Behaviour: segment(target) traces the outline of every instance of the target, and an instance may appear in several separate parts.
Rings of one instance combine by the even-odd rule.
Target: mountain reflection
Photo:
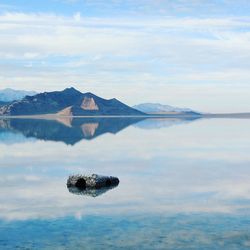
[[[194,121],[201,118],[197,117],[174,118],[176,117],[169,118],[166,118],[162,117],[164,118],[148,118],[134,125],[136,127],[143,129],[157,129],[169,127],[177,125],[183,125]]]
[[[4,119],[0,120],[0,134],[5,133],[11,132],[15,134],[21,133],[27,138],[34,138],[49,141],[63,142],[69,145],[73,145],[83,139],[90,140],[96,138],[96,137],[105,133],[110,133],[115,134],[127,127],[142,120],[144,118],[81,118],[61,117],[56,120],[34,119]]]
[[[93,139],[103,134],[108,133],[115,134],[129,126],[134,125],[137,127],[145,129],[157,129],[163,127],[167,127],[175,125],[188,123],[198,118],[190,118],[186,119],[176,118],[146,118],[140,117],[122,118],[83,118],[59,117],[55,120],[51,119],[0,119],[0,142],[8,143],[14,143],[16,138],[16,142],[30,138],[41,139],[39,140],[50,141],[63,142],[68,145],[73,145],[82,140],[82,139],[89,140]]]

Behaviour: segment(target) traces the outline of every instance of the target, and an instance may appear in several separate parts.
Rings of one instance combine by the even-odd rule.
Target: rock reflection
[[[69,192],[76,195],[81,195],[85,196],[96,197],[102,195],[108,191],[113,189],[117,187],[120,184],[118,184],[107,187],[99,188],[98,189],[94,188],[90,188],[82,189],[75,187],[67,187]]]

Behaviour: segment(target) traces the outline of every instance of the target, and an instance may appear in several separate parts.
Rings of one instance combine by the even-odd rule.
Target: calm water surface
[[[56,121],[11,119],[0,121],[0,249],[228,249],[250,249],[250,119],[191,119],[187,120],[173,119],[114,119],[63,119]],[[100,174],[117,176],[120,180],[120,185],[101,194],[77,194],[68,191],[66,184],[69,174]]]

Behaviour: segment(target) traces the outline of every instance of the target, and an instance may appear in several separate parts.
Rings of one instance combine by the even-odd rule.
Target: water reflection
[[[162,127],[169,127],[175,125],[189,123],[199,118],[185,118],[181,119],[175,118],[157,118],[153,119],[151,118],[147,119],[143,118],[82,118],[62,117],[58,117],[57,120],[35,119],[0,119],[0,142],[9,143],[13,142],[16,138],[16,142],[23,141],[23,136],[30,139],[34,138],[46,141],[50,141],[63,142],[68,145],[73,145],[82,140],[82,139],[91,140],[103,134],[108,133],[116,134],[127,127],[133,125],[145,129],[156,129]]]
[[[250,135],[249,131],[250,120],[212,119],[201,119],[194,122],[179,120],[147,120],[139,121],[115,136],[108,134],[91,141],[87,138],[95,138],[100,128],[116,126],[108,121],[89,120],[45,121],[36,120],[28,122],[23,120],[23,124],[15,120],[1,122],[0,138],[9,140],[12,134],[12,141],[18,138],[18,144],[0,143],[0,249],[16,248],[39,249],[82,249],[84,245],[92,249],[117,249],[121,247],[126,249],[247,249],[250,245],[249,227],[250,223]],[[65,181],[70,174],[81,173],[95,173],[118,176],[122,181],[118,187],[101,195],[97,193],[83,193],[66,188]],[[77,145],[74,140],[68,141],[69,137],[76,135],[71,130],[80,132]],[[57,126],[62,126],[70,135],[57,133]],[[118,121],[120,128],[125,127],[128,121]],[[182,126],[167,126],[172,125],[182,124]],[[99,195],[97,199],[90,197]],[[71,141],[71,147],[66,146]],[[148,122],[155,124],[148,126]],[[143,128],[155,128],[149,130]]]
[[[182,125],[190,123],[199,119],[202,119],[198,117],[187,117],[185,118],[151,118],[145,119],[142,121],[138,123],[134,124],[134,126],[139,128],[146,129],[154,129],[165,128],[178,125]]]
[[[127,119],[121,118],[77,118],[73,119],[70,117],[61,117],[56,120],[34,119],[5,119],[0,120],[0,134],[5,133],[10,131],[14,134],[14,138],[17,133],[21,133],[27,138],[34,138],[43,140],[48,141],[59,141],[72,146],[83,139],[90,140],[95,138],[101,135],[106,133],[110,133],[115,134],[127,127],[144,119],[142,118],[131,118]]]

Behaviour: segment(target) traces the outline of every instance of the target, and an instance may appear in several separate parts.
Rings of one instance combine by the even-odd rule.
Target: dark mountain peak
[[[98,98],[102,99],[102,98],[96,95],[91,92],[87,92],[83,94],[85,95],[84,96],[92,98]]]
[[[70,88],[66,88],[61,92],[68,93],[73,93],[71,94],[78,93],[76,94],[82,93],[73,87],[68,87]]]
[[[94,96],[95,95],[91,92],[87,92],[83,94],[88,95]]]

